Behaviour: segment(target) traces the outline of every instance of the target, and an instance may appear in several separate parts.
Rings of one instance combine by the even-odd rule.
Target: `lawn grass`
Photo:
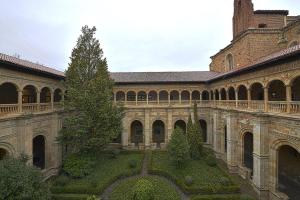
[[[155,174],[162,175],[170,179],[176,183],[182,190],[189,194],[216,194],[239,193],[239,187],[233,183],[229,176],[218,167],[211,167],[207,165],[204,159],[198,160],[191,160],[187,161],[184,167],[180,168],[176,168],[172,162],[170,161],[168,153],[164,151],[152,151],[151,161],[149,165],[149,169],[150,173]],[[191,176],[193,180],[193,184],[188,186],[185,182],[185,176]],[[224,179],[228,181],[224,185]]]
[[[112,192],[109,198],[111,200],[128,200],[133,199],[133,194],[132,187],[133,189],[136,183],[139,179],[146,179],[148,180],[153,184],[155,192],[154,196],[154,200],[181,200],[180,196],[172,186],[166,181],[161,178],[157,177],[146,177],[142,178],[136,178],[124,181],[119,184]]]
[[[64,186],[55,186],[55,179],[51,190],[53,194],[97,194],[97,195],[101,194],[106,187],[119,178],[129,176],[140,173],[142,166],[143,154],[138,152],[126,152],[121,154],[116,158],[110,158],[107,154],[102,154],[97,158],[97,162],[93,171],[90,175],[81,179],[72,179],[70,178]],[[132,159],[137,161],[137,165],[134,169],[129,167],[129,163]]]

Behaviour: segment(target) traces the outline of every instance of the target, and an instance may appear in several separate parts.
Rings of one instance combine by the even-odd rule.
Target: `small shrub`
[[[215,167],[217,165],[215,157],[211,155],[208,155],[206,159],[207,166],[208,165],[211,167]]]
[[[96,195],[90,195],[92,196],[88,196],[86,200],[101,200],[101,198],[94,196]]]
[[[88,181],[91,187],[95,187],[93,188],[97,187],[98,183],[97,179],[93,177],[90,177]]]
[[[62,187],[66,185],[69,181],[69,178],[66,176],[62,176],[64,175],[57,177],[54,183],[56,186],[62,186]]]
[[[254,198],[248,195],[244,194],[242,196],[241,194],[240,200],[254,200]]]
[[[135,160],[130,160],[129,163],[129,167],[132,169],[137,167],[137,161]]]
[[[141,179],[137,181],[133,189],[133,200],[153,200],[154,198],[154,192],[155,192],[153,184],[149,181],[145,179]]]
[[[225,177],[221,177],[220,179],[220,183],[224,186],[228,186],[232,184],[231,183],[229,179]]]
[[[108,153],[110,158],[113,159],[117,158],[120,153],[120,149],[114,149],[116,148],[109,150],[109,152]]]
[[[185,183],[187,186],[191,186],[193,184],[194,180],[192,176],[185,176]]]
[[[95,163],[90,157],[82,156],[83,155],[71,154],[73,155],[69,155],[64,162],[63,170],[68,174],[73,177],[76,178],[81,178],[90,174],[93,169],[93,167]]]

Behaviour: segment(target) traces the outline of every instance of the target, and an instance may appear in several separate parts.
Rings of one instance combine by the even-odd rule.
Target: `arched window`
[[[221,100],[226,100],[226,91],[223,87],[221,90]]]
[[[286,89],[285,85],[282,81],[278,80],[273,80],[273,81],[269,83],[268,95],[269,101],[286,101]]]
[[[164,143],[165,141],[165,126],[164,122],[160,120],[157,120],[153,123],[152,128],[152,138],[153,142],[158,144],[159,145],[160,143]]]
[[[150,91],[148,94],[148,98],[149,102],[156,102],[157,100],[157,92],[155,91]]]
[[[40,96],[40,102],[43,103],[47,103],[51,102],[51,92],[49,88],[48,87],[44,87],[41,91]]]
[[[22,95],[22,103],[36,103],[36,89],[35,87],[31,85],[27,85],[27,86],[23,88]]]
[[[202,92],[202,100],[209,100],[209,92],[205,90],[205,91]]]
[[[248,98],[248,94],[246,86],[242,85],[241,84],[238,88],[238,100],[247,100]]]
[[[44,169],[45,167],[45,140],[44,136],[41,135],[34,137],[33,141],[32,145],[33,145],[32,151],[33,155],[33,165],[39,168]]]
[[[147,96],[146,92],[142,91],[138,92],[138,101],[146,101],[147,100]]]
[[[160,91],[159,94],[159,98],[160,102],[163,101],[168,101],[168,92],[164,90],[162,91]]]
[[[131,142],[135,144],[135,145],[139,145],[138,144],[143,142],[143,126],[141,122],[137,120],[136,120],[131,123]]]
[[[198,91],[193,91],[192,94],[192,99],[193,101],[200,100],[200,92]]]
[[[235,100],[235,89],[232,87],[230,87],[228,91],[228,96],[229,94],[228,98],[229,96],[229,100]]]
[[[125,101],[125,93],[122,91],[118,91],[116,94],[116,101]]]
[[[131,91],[127,92],[127,101],[136,101],[136,93],[134,91]]]
[[[228,54],[226,57],[226,66],[228,70],[232,70],[234,68],[233,55],[232,54]]]
[[[6,82],[8,83],[2,83],[4,84],[0,85],[0,104],[17,104],[18,102],[18,93],[16,85],[12,84],[14,83],[10,83]],[[4,94],[6,95],[1,95]]]
[[[251,85],[251,100],[264,100],[264,92],[263,85],[260,83],[253,83],[255,84]]]

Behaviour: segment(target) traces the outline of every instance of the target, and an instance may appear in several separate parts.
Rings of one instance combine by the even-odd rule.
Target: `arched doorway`
[[[243,159],[243,163],[245,167],[251,170],[251,175],[253,172],[253,134],[249,132],[247,132],[244,134],[243,141],[244,150]]]
[[[137,147],[139,143],[143,143],[143,126],[141,122],[137,120],[136,120],[131,123],[131,143],[134,143]]]
[[[17,88],[14,84],[10,83],[4,83],[0,85],[0,94],[6,94],[4,95],[0,95],[0,104],[17,104],[18,102],[18,93]]]
[[[279,147],[278,154],[278,190],[288,195],[290,200],[296,200],[300,199],[300,154],[297,150],[290,146],[286,145]]]
[[[157,120],[153,123],[152,128],[152,139],[153,143],[157,143],[159,146],[160,144],[165,142],[165,126],[164,122],[160,120]]]
[[[199,122],[202,132],[203,142],[207,142],[207,124],[205,120],[200,119]]]
[[[174,125],[174,129],[177,127],[181,129],[185,135],[186,133],[186,125],[185,121],[181,120],[177,120]]]
[[[8,151],[6,149],[2,148],[0,148],[0,160],[2,160],[8,156]]]
[[[33,147],[32,151],[33,159],[33,165],[39,168],[44,169],[45,167],[45,140],[44,136],[40,135],[33,138]]]
[[[31,85],[27,85],[27,86],[23,88],[22,95],[22,103],[34,103],[38,102],[36,100],[37,96],[36,93],[36,89],[35,87]]]
[[[286,89],[285,85],[282,81],[278,80],[273,80],[275,81],[270,82],[268,90],[268,100],[271,101],[286,101]]]

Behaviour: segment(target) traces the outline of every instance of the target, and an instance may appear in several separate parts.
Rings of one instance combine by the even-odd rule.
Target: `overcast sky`
[[[21,58],[49,66],[63,71],[67,68],[72,49],[75,45],[83,25],[97,26],[97,35],[108,61],[110,71],[168,71],[207,70],[210,62],[210,57],[228,44],[232,38],[232,30],[233,0],[210,0],[206,1],[200,0],[46,0],[0,0],[1,4],[0,31],[0,52],[11,55],[18,54]],[[290,9],[290,15],[300,15],[300,9],[299,0],[253,0],[255,9]]]

